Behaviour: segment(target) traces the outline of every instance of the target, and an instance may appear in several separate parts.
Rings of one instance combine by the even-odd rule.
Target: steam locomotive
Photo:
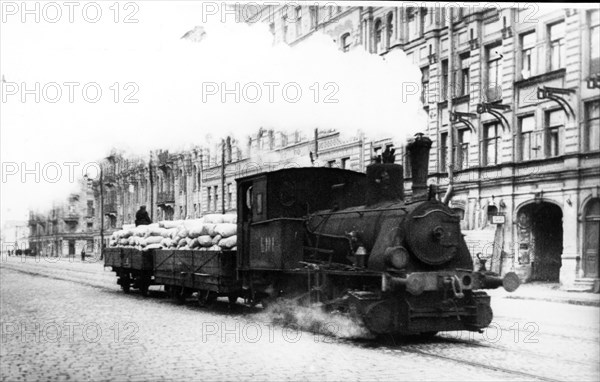
[[[169,293],[181,300],[195,293],[202,304],[226,295],[232,303],[242,297],[248,302],[265,306],[281,299],[318,307],[334,314],[344,314],[361,321],[373,334],[427,335],[442,331],[466,330],[477,331],[488,326],[493,318],[489,295],[482,290],[502,287],[512,292],[519,286],[519,278],[512,272],[502,278],[484,269],[475,271],[473,261],[460,230],[460,217],[436,198],[435,192],[427,186],[427,170],[431,139],[418,134],[408,146],[412,173],[412,196],[404,197],[403,167],[395,162],[393,152],[388,151],[363,173],[333,168],[293,168],[258,174],[237,179],[237,251],[153,250],[145,252],[122,248],[105,249],[105,265],[114,269],[124,290],[133,287],[144,291],[152,284],[164,285]]]

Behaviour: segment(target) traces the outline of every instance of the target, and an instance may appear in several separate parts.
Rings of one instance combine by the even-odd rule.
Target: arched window
[[[386,25],[387,45],[388,50],[389,48],[392,44],[391,42],[392,42],[394,34],[393,16],[393,12],[389,12],[387,16]]]
[[[350,39],[350,33],[346,33],[342,35],[340,39],[341,44],[341,48],[343,52],[348,52],[350,49],[351,44]]]
[[[375,29],[375,44],[377,53],[379,53],[383,50],[382,41],[383,26],[381,20],[379,18],[375,20],[375,25],[374,23]]]

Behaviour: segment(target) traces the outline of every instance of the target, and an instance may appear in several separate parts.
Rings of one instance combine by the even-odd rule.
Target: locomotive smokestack
[[[415,139],[410,142],[407,146],[409,152],[412,172],[412,200],[416,199],[425,198],[427,195],[427,180],[428,176],[429,154],[432,143],[432,141],[421,133],[415,134]]]

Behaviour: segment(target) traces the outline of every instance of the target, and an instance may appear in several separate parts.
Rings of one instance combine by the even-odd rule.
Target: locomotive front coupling
[[[456,298],[462,298],[464,290],[495,289],[501,286],[508,292],[512,292],[516,290],[520,284],[518,277],[514,272],[509,272],[503,278],[490,272],[476,272],[465,270],[458,270],[456,271],[424,272],[415,272],[410,274],[405,277],[393,276],[386,273],[382,274],[382,292],[392,292],[404,289],[411,294],[416,296],[421,294],[426,291],[441,291],[445,290],[452,291]]]

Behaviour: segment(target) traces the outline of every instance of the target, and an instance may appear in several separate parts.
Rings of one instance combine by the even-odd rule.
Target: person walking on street
[[[138,211],[136,212],[135,221],[135,225],[136,227],[140,225],[148,225],[152,223],[152,221],[149,216],[148,212],[146,210],[146,206],[142,205]]]
[[[85,252],[85,247],[86,246],[82,247],[81,254],[81,261],[84,262],[85,260],[86,253]]]

